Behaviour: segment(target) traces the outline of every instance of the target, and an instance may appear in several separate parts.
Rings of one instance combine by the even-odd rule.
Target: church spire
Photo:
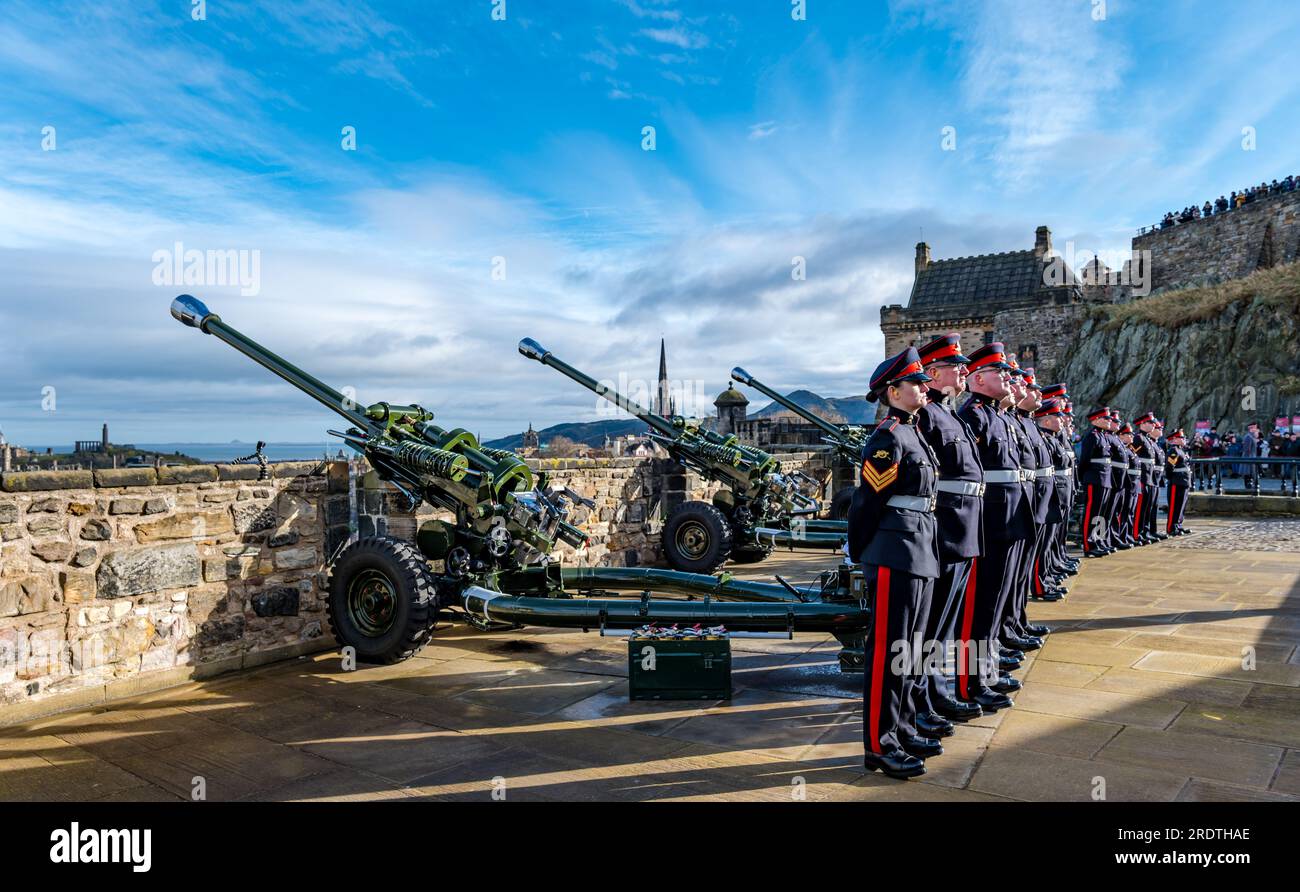
[[[661,347],[655,404],[654,410],[657,415],[666,416],[673,414],[673,409],[668,382],[666,363],[666,350],[665,341],[661,337]]]

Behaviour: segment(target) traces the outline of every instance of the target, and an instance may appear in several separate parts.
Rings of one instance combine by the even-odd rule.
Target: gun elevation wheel
[[[713,505],[697,501],[689,501],[677,506],[670,514],[663,529],[663,542],[667,561],[672,568],[686,572],[710,573],[725,563],[731,551],[732,533],[726,517]]]
[[[855,487],[853,486],[847,486],[842,488],[834,495],[830,510],[830,518],[837,520],[847,520],[848,514]]]
[[[437,615],[436,584],[425,560],[412,544],[389,538],[369,537],[358,541],[344,551],[331,567],[327,612],[330,627],[341,645],[354,647],[359,661],[374,663],[394,663],[407,659],[426,644]]]

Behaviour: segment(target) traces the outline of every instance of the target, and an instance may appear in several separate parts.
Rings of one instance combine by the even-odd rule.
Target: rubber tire
[[[754,550],[733,549],[730,555],[731,561],[736,564],[751,564],[760,562],[764,560],[772,554],[772,548],[765,548]]]
[[[731,527],[725,516],[713,505],[698,501],[687,501],[676,507],[670,514],[663,528],[662,541],[666,560],[673,569],[697,573],[712,573],[726,562],[731,552],[733,537]],[[675,544],[677,532],[686,522],[700,523],[709,532],[711,539],[708,549],[698,558],[692,558],[679,552]]]
[[[412,543],[385,537],[368,537],[359,540],[342,553],[330,568],[326,612],[330,628],[340,645],[354,647],[358,662],[390,664],[407,660],[427,644],[437,617],[437,585],[425,559]],[[397,612],[391,627],[384,635],[376,637],[367,636],[358,629],[350,618],[346,605],[349,584],[358,572],[368,569],[380,570],[393,584],[398,594]]]
[[[830,519],[839,520],[847,520],[847,519],[855,488],[854,486],[847,486],[840,489],[833,498],[830,511]]]

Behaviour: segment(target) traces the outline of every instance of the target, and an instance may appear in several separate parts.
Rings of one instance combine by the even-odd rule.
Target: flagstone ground
[[[822,636],[733,641],[735,697],[729,702],[628,702],[625,640],[542,628],[488,635],[448,624],[418,657],[395,666],[342,671],[336,654],[317,655],[0,729],[0,800],[188,800],[201,777],[208,800],[408,799],[507,800],[1091,800],[1102,794],[1109,800],[1300,800],[1300,552],[1270,550],[1279,537],[1294,537],[1300,522],[1189,520],[1197,535],[1086,562],[1064,602],[1030,605],[1031,618],[1055,629],[1042,650],[1028,656],[1015,708],[960,726],[922,778],[904,783],[862,772],[861,678],[838,673],[835,640]],[[832,561],[825,554],[798,554],[738,568],[744,576],[803,580]]]

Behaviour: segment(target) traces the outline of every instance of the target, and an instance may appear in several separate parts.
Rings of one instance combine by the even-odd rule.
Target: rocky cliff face
[[[1068,383],[1078,416],[1097,404],[1109,404],[1128,419],[1149,409],[1166,419],[1168,429],[1184,427],[1190,436],[1195,419],[1208,419],[1223,432],[1256,420],[1268,431],[1276,414],[1300,414],[1300,264],[1289,264],[1216,286],[1167,292],[1125,304],[1096,308],[1083,323],[1077,339],[1068,352],[1057,377]]]

